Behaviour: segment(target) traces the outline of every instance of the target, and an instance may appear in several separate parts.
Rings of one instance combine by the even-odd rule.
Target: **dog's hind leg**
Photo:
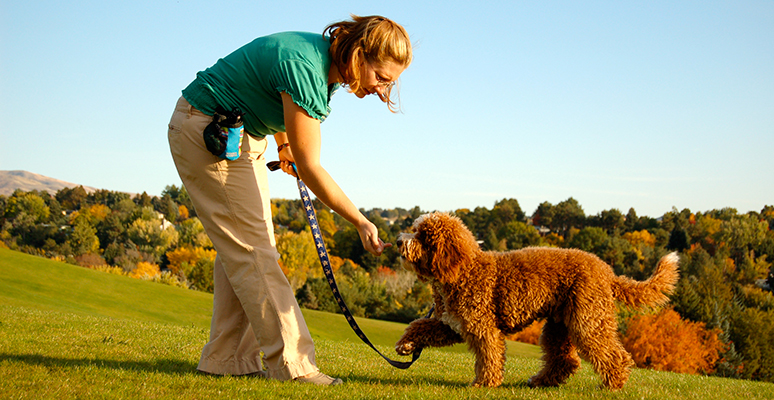
[[[532,387],[557,386],[565,382],[580,367],[580,359],[571,340],[566,326],[561,322],[556,322],[549,318],[543,328],[542,334],[540,338],[540,344],[544,353],[543,358],[544,365],[541,371],[529,379],[528,384]]]
[[[469,347],[474,353],[476,358],[475,367],[476,377],[472,386],[481,387],[497,387],[502,383],[504,370],[505,356],[505,336],[499,331],[486,331],[482,337],[478,337],[471,335],[466,338]]]
[[[578,326],[570,328],[570,334],[581,355],[592,364],[593,368],[600,376],[602,380],[602,386],[611,390],[621,389],[627,381],[630,374],[630,369],[634,364],[630,354],[626,351],[618,338],[617,323],[614,315],[603,315],[596,319],[587,319]]]
[[[448,346],[459,343],[463,341],[462,337],[450,327],[438,319],[432,318],[422,318],[414,321],[409,325],[395,347],[397,353],[401,355],[408,355],[413,353],[420,348],[429,347],[441,347]]]

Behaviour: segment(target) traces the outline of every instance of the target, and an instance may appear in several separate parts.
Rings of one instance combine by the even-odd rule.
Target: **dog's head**
[[[471,264],[478,246],[473,235],[458,218],[444,213],[433,213],[423,215],[416,219],[412,227],[412,233],[403,233],[398,237],[397,244],[405,268],[415,271],[420,277],[433,278],[443,283],[453,283],[459,278],[460,270],[467,265]]]

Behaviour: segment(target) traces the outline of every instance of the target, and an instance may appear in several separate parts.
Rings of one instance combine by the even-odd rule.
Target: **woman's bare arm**
[[[311,117],[299,106],[293,102],[290,95],[285,92],[281,93],[283,101],[284,117],[287,139],[292,152],[289,158],[294,161],[299,175],[304,182],[321,201],[356,227],[365,249],[378,256],[387,247],[391,247],[389,243],[385,244],[378,237],[378,230],[356,207],[320,163],[320,150],[321,146],[320,121]],[[282,170],[292,175],[292,169],[289,162],[283,160]]]

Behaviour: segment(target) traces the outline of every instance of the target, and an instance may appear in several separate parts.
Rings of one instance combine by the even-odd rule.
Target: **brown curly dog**
[[[397,354],[408,355],[421,348],[446,346],[465,341],[476,357],[474,386],[496,387],[502,383],[505,358],[505,336],[520,331],[537,319],[547,318],[540,340],[544,354],[542,370],[528,380],[530,386],[556,386],[566,381],[580,366],[579,354],[593,365],[594,370],[601,376],[603,386],[613,390],[621,388],[627,380],[633,363],[630,355],[623,347],[618,338],[615,299],[632,306],[659,305],[666,303],[678,279],[678,256],[674,252],[661,258],[653,276],[643,283],[615,275],[610,267],[596,256],[579,250],[551,248],[530,248],[502,253],[481,251],[473,235],[458,218],[442,213],[432,213],[421,216],[414,222],[413,233],[400,235],[397,242],[404,266],[431,283],[434,291],[435,313],[433,318],[413,320],[396,345]]]

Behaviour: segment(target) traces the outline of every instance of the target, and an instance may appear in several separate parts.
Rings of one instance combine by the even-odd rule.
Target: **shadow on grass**
[[[142,361],[118,360],[91,359],[85,358],[63,358],[46,356],[34,354],[14,354],[0,353],[0,363],[5,361],[22,363],[52,368],[90,367],[94,367],[132,371],[137,371],[157,373],[163,373],[173,375],[178,375],[199,374],[194,363],[171,359],[159,359],[152,362]]]
[[[371,383],[378,383],[383,385],[396,386],[434,386],[458,389],[463,389],[472,387],[471,383],[474,378],[471,374],[470,380],[466,381],[438,378],[419,377],[405,378],[377,378],[372,375],[349,374],[345,376],[339,376],[347,382],[354,382],[366,384]],[[530,388],[527,383],[527,379],[522,381],[504,382],[500,387],[504,388],[519,389],[526,389]]]
[[[348,382],[354,382],[366,384],[373,383],[378,383],[383,385],[398,386],[414,386],[418,385],[437,386],[456,388],[464,388],[469,386],[469,382],[465,382],[432,378],[423,378],[419,377],[407,379],[405,378],[377,378],[372,375],[362,374],[364,375],[354,374],[350,374],[345,376],[338,376]]]

